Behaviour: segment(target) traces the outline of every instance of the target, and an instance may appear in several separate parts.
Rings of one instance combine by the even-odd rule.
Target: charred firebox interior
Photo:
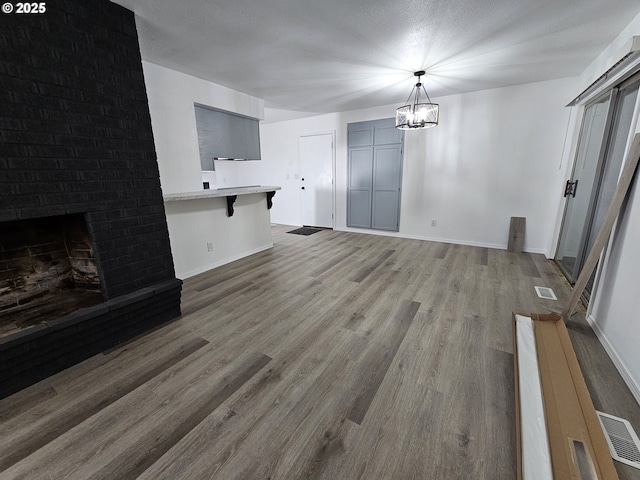
[[[4,223],[0,232],[0,308],[0,337],[5,337],[21,330],[99,303],[103,301],[98,270],[93,247],[83,214],[66,215],[8,222]]]

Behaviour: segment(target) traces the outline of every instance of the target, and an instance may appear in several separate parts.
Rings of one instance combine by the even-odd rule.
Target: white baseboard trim
[[[261,246],[255,249],[237,254],[223,259],[211,264],[209,264],[200,268],[186,272],[177,272],[176,277],[182,280],[186,279],[224,265],[246,257],[269,249],[273,247],[273,243],[271,241],[269,244]]]
[[[633,378],[625,364],[620,357],[615,349],[601,329],[592,315],[587,315],[587,321],[593,330],[622,377],[635,399],[640,405],[640,386]]]
[[[378,230],[359,229],[346,227],[348,228],[335,228],[333,230],[354,233],[359,233],[372,235],[385,236],[418,240],[470,246],[480,247],[503,250],[507,250],[507,244],[495,244],[471,241],[465,241],[443,238],[422,236],[402,233],[400,232],[390,232]],[[546,249],[540,248],[529,248],[524,251],[528,253],[542,254],[546,256],[547,252]]]

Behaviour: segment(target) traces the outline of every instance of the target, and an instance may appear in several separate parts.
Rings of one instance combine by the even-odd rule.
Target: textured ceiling
[[[640,11],[638,0],[277,0],[116,0],[122,5],[136,13],[143,59],[199,77],[264,99],[267,107],[314,112],[334,112],[404,102],[414,82],[412,72],[421,69],[428,71],[424,81],[429,94],[433,97],[577,75],[599,54]]]

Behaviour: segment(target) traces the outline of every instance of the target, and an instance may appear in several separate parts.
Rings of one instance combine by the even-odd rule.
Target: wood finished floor
[[[506,253],[499,250],[331,231],[304,236],[285,233],[293,227],[273,226],[274,248],[184,281],[181,318],[134,341],[103,353],[0,402],[0,479],[296,479],[422,479],[515,479],[515,445],[511,311],[542,312],[561,309],[570,292],[553,264],[540,255]],[[628,419],[640,431],[640,409],[580,313],[568,325],[596,408]],[[538,299],[533,285],[553,287],[561,302]],[[621,479],[640,479],[639,470],[616,463]]]

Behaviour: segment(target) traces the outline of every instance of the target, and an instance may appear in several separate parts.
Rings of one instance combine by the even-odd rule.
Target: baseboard
[[[507,250],[507,244],[495,244],[471,241],[463,241],[459,240],[435,237],[429,237],[402,233],[400,232],[391,232],[379,230],[373,230],[352,228],[346,227],[348,228],[334,228],[334,230],[352,233],[359,233],[372,235],[385,236],[418,240],[445,243],[494,249],[503,250]],[[547,252],[546,249],[538,248],[528,248],[524,250],[527,253],[542,254],[546,256]]]
[[[640,385],[636,383],[625,364],[622,360],[613,346],[599,327],[595,319],[592,315],[588,315],[587,320],[597,337],[619,372],[635,399],[640,405]]]
[[[208,264],[200,268],[186,272],[177,272],[176,277],[183,280],[205,272],[246,257],[269,249],[273,247],[273,243],[271,241],[270,243],[251,250],[240,253],[211,264]]]

